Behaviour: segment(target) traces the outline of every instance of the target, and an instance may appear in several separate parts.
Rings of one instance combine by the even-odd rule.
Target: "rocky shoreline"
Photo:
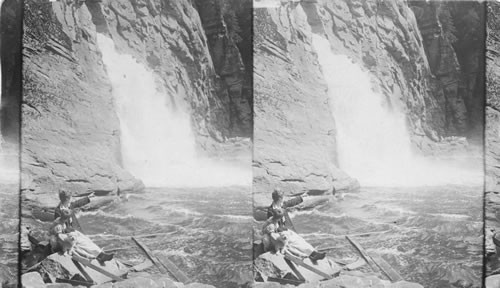
[[[500,123],[500,103],[498,93],[500,82],[500,55],[498,51],[500,48],[499,34],[500,28],[500,19],[497,14],[500,10],[500,5],[496,2],[488,2],[487,11],[488,15],[487,28],[486,83],[487,95],[486,106],[485,153],[485,202],[485,257],[487,258],[486,267],[486,287],[498,287],[499,283],[500,264],[499,263],[498,247],[494,244],[493,239],[496,233],[500,232],[500,221],[498,216],[498,212],[500,208],[500,187],[499,183],[500,175],[500,135],[499,131]]]
[[[371,287],[396,288],[423,288],[423,286],[419,284],[411,282],[403,281],[392,283],[390,281],[381,279],[379,275],[354,271],[343,272],[336,278],[319,282],[307,283],[301,284],[297,286],[287,285],[282,285],[278,283],[269,282],[267,283],[254,283],[252,287],[255,288],[274,288],[287,287],[310,288],[367,288]]]
[[[159,287],[178,288],[189,287],[193,288],[202,287],[210,288],[215,286],[199,283],[194,283],[184,284],[173,280],[168,276],[159,273],[156,268],[152,266],[140,272],[127,272],[127,277],[122,281],[112,283],[108,282],[101,284],[90,286],[95,288],[114,287]],[[24,287],[42,288],[47,287],[73,287],[75,286],[67,283],[44,283],[49,279],[44,279],[41,275],[65,275],[70,273],[65,267],[50,260],[48,264],[42,268],[29,269],[32,271],[20,275]],[[92,202],[83,207],[82,210],[87,211],[97,210],[101,209],[105,206],[117,201],[121,201],[120,197],[116,196],[106,196],[102,197],[96,196]],[[23,226],[27,223],[32,222],[31,219],[36,219],[35,223],[45,222],[50,221],[46,218],[39,219],[40,214],[25,212],[34,210],[29,210],[27,206],[23,208]],[[43,236],[43,226],[32,226],[29,231],[27,229],[26,234],[30,231],[35,231],[34,237],[39,234]],[[5,282],[3,287],[17,287],[17,284],[10,282]],[[27,243],[23,246],[30,246],[27,234],[21,237],[25,237]],[[114,241],[110,240],[103,246],[109,246]],[[31,206],[30,209],[40,209],[44,207]],[[44,216],[53,216],[51,212],[50,215],[41,215]],[[49,277],[50,281],[55,280]],[[39,229],[41,233],[36,233]],[[49,261],[45,259],[41,262]],[[121,263],[120,267],[125,267]],[[26,254],[27,250],[22,253]],[[39,271],[36,269],[42,269]]]
[[[185,284],[173,281],[173,280],[167,277],[159,275],[151,275],[147,273],[141,273],[143,274],[118,282],[89,286],[92,288],[125,288],[140,287],[163,288],[213,288],[214,286],[198,283],[193,283]],[[21,279],[24,287],[29,288],[48,288],[52,287],[67,288],[76,287],[67,283],[52,283],[48,284],[44,283],[42,278],[38,272],[31,272],[29,273],[23,274]]]

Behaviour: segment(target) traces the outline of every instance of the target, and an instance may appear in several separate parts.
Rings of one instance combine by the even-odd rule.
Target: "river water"
[[[13,151],[18,149],[6,149],[2,150],[0,146],[0,279],[11,282],[17,282],[18,244],[19,206],[19,184],[18,153]]]
[[[252,279],[252,236],[251,223],[252,201],[250,188],[246,186],[234,186],[230,187],[204,188],[150,188],[140,194],[129,194],[128,199],[114,203],[96,212],[83,212],[80,216],[80,223],[86,234],[92,235],[93,240],[106,249],[131,246],[130,249],[115,251],[116,258],[139,264],[145,257],[134,245],[128,236],[157,233],[166,233],[157,237],[139,238],[152,250],[160,250],[166,252],[169,258],[173,262],[191,279],[197,282],[215,285],[217,287],[237,287]]]
[[[17,281],[18,242],[18,214],[19,200],[18,196],[19,186],[16,184],[6,184],[2,183],[0,186],[0,280]]]
[[[382,256],[405,280],[417,282],[426,287],[481,287],[483,242],[482,233],[482,186],[460,186],[446,185],[444,186],[410,187],[397,188],[365,187],[358,193],[350,193],[314,210],[293,212],[292,217],[296,230],[317,247],[332,247],[328,254],[337,258],[354,259],[358,254],[342,235],[372,232],[380,232],[369,235],[353,236],[355,240],[369,252],[374,252]],[[365,265],[364,271],[372,271]]]
[[[478,149],[457,153],[448,159],[428,159],[414,152],[408,126],[405,104],[400,101],[404,95],[385,95],[374,90],[375,76],[360,63],[344,55],[334,53],[328,40],[322,35],[314,34],[312,40],[328,89],[329,101],[337,129],[336,134],[339,168],[358,180],[363,188],[359,193],[351,193],[314,211],[298,212],[294,215],[296,228],[316,245],[335,247],[329,252],[334,255],[348,257],[357,254],[342,235],[369,232],[382,232],[363,237],[354,237],[366,250],[379,254],[407,280],[419,283],[426,287],[481,287],[483,245],[482,230],[483,180],[482,153],[471,153]]]

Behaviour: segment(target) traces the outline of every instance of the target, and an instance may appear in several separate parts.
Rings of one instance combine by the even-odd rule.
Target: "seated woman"
[[[88,237],[80,232],[71,228],[66,227],[67,220],[71,217],[71,213],[69,209],[62,209],[60,217],[56,219],[50,229],[51,239],[51,245],[54,251],[62,251],[63,253],[74,254],[89,259],[95,259],[102,263],[113,259],[113,254],[107,254]]]
[[[291,230],[287,230],[279,232],[280,224],[284,214],[282,209],[274,209],[273,213],[273,217],[269,218],[263,228],[263,243],[265,251],[269,251],[272,246],[278,253],[280,249],[284,253],[288,252],[293,255],[304,258],[309,257],[313,262],[325,258],[325,253],[320,253],[316,251],[312,245],[311,245],[298,234]]]

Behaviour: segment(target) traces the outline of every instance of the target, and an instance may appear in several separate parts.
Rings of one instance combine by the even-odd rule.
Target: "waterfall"
[[[184,103],[172,103],[170,99],[179,98],[169,97],[157,75],[130,55],[120,54],[115,50],[114,41],[99,33],[97,38],[108,76],[112,85],[112,92],[120,124],[121,133],[122,157],[124,168],[140,179],[149,187],[196,187],[242,185],[249,185],[251,181],[250,162],[247,167],[233,163],[228,163],[200,157],[196,153],[195,139],[192,127],[190,114],[182,108]]]
[[[462,184],[481,185],[482,169],[466,169],[453,163],[446,163],[441,161],[426,159],[422,156],[412,154],[410,137],[403,112],[388,109],[382,95],[373,91],[371,81],[371,75],[345,55],[337,55],[332,52],[329,41],[325,37],[313,34],[313,46],[317,53],[323,74],[328,86],[329,101],[336,124],[337,134],[337,151],[340,168],[359,180],[363,186],[418,186],[423,185]]]

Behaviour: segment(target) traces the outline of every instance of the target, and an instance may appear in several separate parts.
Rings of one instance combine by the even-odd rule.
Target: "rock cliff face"
[[[142,184],[121,167],[119,121],[114,107],[110,84],[96,40],[97,33],[102,33],[112,38],[119,53],[128,53],[155,72],[161,79],[167,93],[174,95],[170,101],[177,105],[182,105],[191,115],[199,151],[210,153],[217,148],[218,143],[230,136],[251,136],[250,102],[246,101],[241,82],[246,75],[238,50],[231,41],[223,42],[211,48],[196,5],[190,1],[133,0],[127,1],[105,1],[57,1],[53,3],[25,1],[23,52],[24,68],[23,138],[23,188],[35,190],[24,194],[29,198],[38,194],[50,193],[51,197],[46,200],[53,202],[55,197],[54,187],[67,186],[76,191],[92,190],[114,192],[141,188]],[[236,71],[216,66],[220,61],[229,67],[237,66]],[[226,59],[214,59],[211,53],[223,55]],[[239,118],[236,125],[231,126],[234,116]],[[209,17],[218,10],[205,11]],[[217,35],[228,35],[227,29]],[[223,19],[218,23],[225,27]],[[225,54],[220,51],[232,51]]]
[[[443,136],[454,135],[464,135],[482,143],[482,130],[484,119],[484,45],[485,37],[484,28],[485,14],[484,5],[474,1],[456,2],[438,2],[410,1],[411,7],[415,14],[432,75],[431,80],[432,97],[437,100],[442,110],[441,118],[431,125]]]
[[[500,95],[500,16],[500,5],[495,2],[488,2],[487,40],[486,75],[486,86],[487,92],[486,104],[485,151],[486,174],[485,183],[485,221],[486,249],[487,254],[495,253],[495,248],[492,241],[493,231],[500,232],[500,223],[498,213],[500,206]],[[487,275],[498,269],[497,255],[490,258],[486,270]]]
[[[332,191],[332,183],[349,182],[349,177],[336,168],[335,122],[328,107],[327,87],[316,59],[316,55],[311,46],[311,31],[302,4],[291,3],[276,9],[259,9],[255,10],[254,29],[254,155],[254,201],[257,206],[269,202],[271,186],[281,186],[292,193],[296,193],[305,189],[325,192]]]
[[[253,97],[251,80],[252,68],[251,49],[246,51],[244,49],[252,45],[250,32],[251,26],[252,2],[248,0],[241,1],[230,0],[198,0],[195,1],[207,39],[209,49],[212,59],[215,71],[220,77],[224,84],[225,90],[229,97],[229,124],[233,135],[238,136],[246,136],[253,133],[252,116],[252,101]],[[251,58],[246,61],[243,60],[243,57]],[[245,45],[237,45],[242,42]]]
[[[293,192],[308,190],[329,191],[356,187],[355,182],[336,167],[336,135],[335,120],[328,106],[327,88],[311,40],[313,32],[323,36],[330,42],[333,53],[346,55],[372,75],[373,90],[385,96],[387,106],[405,113],[414,148],[424,154],[434,154],[433,150],[442,146],[442,137],[481,135],[482,104],[480,78],[481,80],[480,54],[467,53],[466,39],[471,40],[479,34],[482,19],[481,5],[474,6],[468,16],[473,27],[456,41],[461,43],[454,46],[446,38],[448,31],[437,18],[424,11],[433,8],[428,4],[419,5],[402,1],[335,1],[319,0],[315,1],[281,1],[280,8],[264,8],[256,10],[254,24],[255,99],[254,178],[256,196],[265,191],[269,192],[270,186],[283,186]],[[469,7],[459,6],[445,6],[440,8],[458,19]],[[255,197],[258,203],[264,202],[265,195]],[[435,35],[439,40],[432,40]]]

